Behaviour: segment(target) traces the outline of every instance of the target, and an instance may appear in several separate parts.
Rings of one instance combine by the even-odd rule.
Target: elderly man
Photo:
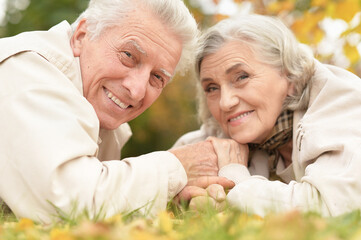
[[[204,187],[212,183],[218,183],[230,187],[233,183],[217,176],[218,168],[216,155],[210,142],[205,142],[167,151],[155,152],[137,157],[120,160],[120,150],[132,134],[127,122],[145,111],[158,97],[177,70],[182,71],[192,57],[193,45],[197,35],[196,23],[181,0],[91,0],[87,9],[71,26],[65,21],[47,31],[29,32],[8,38],[0,39],[0,125],[1,129],[0,146],[0,197],[18,217],[25,217],[44,222],[50,222],[58,209],[69,214],[76,205],[78,212],[88,211],[90,215],[101,214],[108,216],[121,212],[129,212],[139,208],[145,213],[155,213],[159,210],[186,185]]]

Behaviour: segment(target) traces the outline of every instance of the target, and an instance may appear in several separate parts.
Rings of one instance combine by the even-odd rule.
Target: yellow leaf
[[[343,48],[344,53],[349,60],[350,60],[351,64],[353,64],[357,62],[360,58],[360,55],[356,46],[353,46],[347,43],[346,43]]]
[[[326,5],[326,9],[325,11],[326,15],[331,17],[334,18],[334,14],[335,14],[337,7],[336,9],[336,5],[333,1],[331,2]]]
[[[359,0],[346,0],[342,1],[339,1],[336,6],[336,9],[338,10],[335,11],[333,16],[336,18],[338,18],[346,21],[347,22],[351,21],[355,14],[359,11],[360,11],[360,7],[358,1]]]
[[[326,3],[327,5],[329,1],[327,0],[312,0],[311,2],[311,6],[314,7],[325,7],[326,5]]]
[[[106,219],[103,221],[107,224],[115,224],[122,225],[123,223],[122,215],[120,214],[115,214],[117,215],[113,215],[113,216]]]
[[[75,237],[71,236],[69,231],[64,229],[53,228],[50,233],[50,239],[53,240],[73,240],[74,238]]]
[[[155,234],[150,232],[144,231],[131,231],[130,237],[131,236],[129,239],[140,240],[159,240],[159,237]]]
[[[349,28],[344,31],[344,32],[339,36],[344,37],[352,33],[356,33],[361,34],[361,21],[358,25],[352,28]]]
[[[359,228],[352,237],[351,240],[356,240],[361,239],[361,228]]]
[[[318,43],[323,39],[324,35],[323,31],[321,30],[319,26],[319,22],[325,17],[325,13],[321,11],[317,11],[319,12],[312,12],[314,13],[306,12],[303,17],[299,17],[301,18],[295,20],[291,27],[292,30],[298,39],[300,41],[304,43]]]
[[[277,14],[284,11],[292,11],[294,9],[295,5],[296,4],[292,1],[275,1],[270,4],[267,5],[267,11],[272,12],[270,13],[275,13]]]
[[[23,230],[34,227],[34,222],[31,220],[27,218],[22,218],[16,225],[16,229],[19,230]]]
[[[160,211],[158,218],[159,216],[159,224],[160,230],[164,233],[168,233],[172,231],[173,227],[173,225],[171,217],[166,211],[162,211],[161,213]]]
[[[352,30],[355,32],[361,34],[361,22]]]
[[[314,31],[313,34],[314,32],[314,39],[313,43],[317,43],[316,44],[320,42],[324,37],[324,31],[317,26]]]

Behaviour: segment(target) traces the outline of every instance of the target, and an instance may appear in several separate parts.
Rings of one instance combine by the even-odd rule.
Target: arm
[[[361,187],[360,178],[357,172],[361,167],[361,156],[360,145],[341,151],[328,151],[319,156],[315,161],[307,166],[305,174],[301,179],[300,182],[292,181],[288,184],[277,181],[270,181],[265,178],[258,176],[250,176],[247,172],[245,168],[236,169],[231,166],[227,166],[221,169],[221,175],[231,179],[238,178],[237,184],[229,193],[227,197],[230,204],[248,212],[254,213],[263,216],[270,212],[281,212],[293,209],[297,209],[301,211],[313,211],[318,212],[324,216],[335,216],[361,207],[359,199],[361,199]]]
[[[167,200],[175,195],[186,183],[186,174],[177,158],[169,152],[157,152],[131,159],[101,162],[97,159],[99,126],[97,117],[92,107],[67,78],[56,68],[40,56],[34,53],[22,53],[3,62],[0,66],[0,116],[0,125],[2,132],[0,139],[0,196],[9,206],[16,215],[42,221],[49,222],[56,213],[54,208],[49,202],[69,214],[76,203],[80,214],[85,207],[92,216],[100,212],[108,216],[120,212],[128,212],[146,206],[152,206],[154,211],[160,208],[165,208]]]

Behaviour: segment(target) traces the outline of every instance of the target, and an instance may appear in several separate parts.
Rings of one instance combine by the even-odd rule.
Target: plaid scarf
[[[269,160],[269,164],[270,172],[275,173],[278,162],[279,156],[278,148],[289,142],[290,139],[292,139],[293,119],[293,111],[285,110],[280,115],[276,121],[276,123],[271,133],[264,143],[260,144],[254,144],[252,143],[248,144],[251,152],[258,149],[265,150],[270,156]]]

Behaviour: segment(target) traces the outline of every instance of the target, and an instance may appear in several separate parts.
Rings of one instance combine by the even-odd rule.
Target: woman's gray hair
[[[194,64],[194,51],[199,34],[196,21],[195,20],[182,0],[90,0],[88,7],[71,26],[74,32],[81,19],[86,19],[87,25],[87,29],[90,33],[91,39],[95,39],[97,37],[107,28],[114,26],[121,26],[123,17],[124,19],[132,10],[141,8],[152,13],[156,16],[175,34],[181,39],[183,46],[181,58],[177,66],[176,72],[183,73],[192,64]]]
[[[206,56],[216,52],[226,43],[232,41],[238,41],[246,44],[262,62],[277,69],[288,78],[289,82],[294,84],[295,91],[293,95],[287,97],[283,108],[292,110],[303,109],[307,108],[309,97],[309,92],[312,76],[314,72],[314,58],[310,49],[298,42],[292,32],[278,19],[274,17],[254,14],[249,14],[223,20],[207,30],[201,38],[198,45],[196,61],[196,72],[199,78],[200,69],[202,61]],[[200,119],[203,123],[215,127],[216,123],[209,111],[207,107],[205,94],[198,80],[198,93],[199,115]]]

